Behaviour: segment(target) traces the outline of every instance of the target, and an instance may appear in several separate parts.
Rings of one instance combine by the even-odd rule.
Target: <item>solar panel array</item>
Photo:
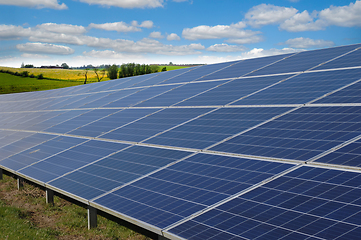
[[[0,167],[17,175],[171,239],[355,239],[361,235],[361,44],[189,68],[48,91],[0,95]]]

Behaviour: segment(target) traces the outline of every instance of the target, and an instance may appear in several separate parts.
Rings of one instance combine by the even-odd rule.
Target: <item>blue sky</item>
[[[65,62],[70,66],[109,64],[120,64],[130,62],[151,64],[172,62],[176,64],[213,63],[321,48],[361,43],[361,0],[292,0],[262,1],[220,0],[216,1],[202,0],[0,0],[0,66],[20,67],[22,62],[36,66],[61,64]]]

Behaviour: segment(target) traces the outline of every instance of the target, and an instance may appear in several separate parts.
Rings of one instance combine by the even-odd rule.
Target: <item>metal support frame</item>
[[[46,203],[52,205],[54,205],[54,194],[53,190],[47,188],[46,191]]]
[[[18,190],[21,190],[23,187],[23,180],[24,182],[23,178],[19,177],[17,177],[17,184]]]
[[[93,207],[92,206],[88,206],[87,213],[88,211],[88,229],[96,228],[97,226],[97,210]]]
[[[3,171],[0,167],[0,180],[3,180]]]

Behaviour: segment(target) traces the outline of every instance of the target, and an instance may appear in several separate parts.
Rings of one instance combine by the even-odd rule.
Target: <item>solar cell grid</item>
[[[360,232],[361,203],[360,198],[360,173],[306,167],[302,167],[243,195],[174,228],[170,232],[189,239],[199,239],[209,232],[215,235],[225,232],[239,237],[261,239],[305,239],[309,237],[332,239],[340,239],[347,236],[357,236]],[[189,227],[193,231],[187,231]]]
[[[285,76],[276,76],[253,78],[244,78],[231,81],[217,87],[209,91],[203,93],[180,103],[176,104],[176,106],[194,106],[221,105],[225,105],[237,100],[248,95],[278,82],[287,78],[292,75],[287,75]]]
[[[345,88],[319,100],[313,103],[321,103],[319,104],[328,103],[361,103],[360,94],[361,96],[361,82],[358,82]]]
[[[309,51],[301,52],[283,60],[269,66],[256,71],[247,75],[251,76],[264,75],[269,74],[288,73],[304,71],[308,70],[318,65],[355,49],[359,46],[355,45],[349,45],[351,46],[346,46],[334,48],[322,49],[313,51]]]
[[[288,164],[222,156],[198,154],[133,183],[125,187],[101,197],[94,202],[149,223],[158,227],[165,227],[179,220],[211,205],[245,189],[253,184],[257,183],[289,168],[294,165]]]
[[[352,67],[361,66],[361,49],[359,49],[351,53],[345,55],[334,60],[324,64],[314,69],[315,70],[326,69],[341,68]]]
[[[144,142],[155,144],[191,148],[203,149],[224,139],[272,118],[282,113],[287,112],[291,108],[222,108],[196,119],[157,136]]]
[[[89,200],[96,197],[124,184],[151,172],[180,159],[190,154],[189,152],[180,151],[156,148],[152,148],[139,146],[133,146],[133,147],[126,149],[86,167],[85,167],[54,181],[50,182],[51,185],[67,191]]]
[[[320,97],[330,92],[360,79],[361,70],[361,69],[321,72],[305,73],[301,74],[249,97],[233,103],[232,105],[254,105],[277,104],[303,104]]]
[[[304,107],[265,124],[218,145],[210,149],[212,150],[251,155],[300,160],[306,161],[313,157],[361,134],[361,108],[356,106],[354,107]]]

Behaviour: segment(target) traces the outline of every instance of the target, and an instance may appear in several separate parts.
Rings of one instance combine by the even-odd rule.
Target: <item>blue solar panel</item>
[[[334,93],[330,95],[315,102],[316,103],[361,103],[361,98],[360,100],[361,92],[361,82],[359,82],[352,85]]]
[[[74,138],[66,137],[60,136],[62,137],[57,137],[16,154],[6,158],[0,161],[0,165],[4,166],[15,171],[42,160],[53,155],[57,154],[62,151],[86,141],[85,139]]]
[[[139,89],[138,91],[131,95],[125,97],[121,99],[110,103],[103,106],[104,107],[126,107],[131,106],[146,100],[168,91],[175,87],[174,86],[170,86],[166,85],[168,86],[148,87],[150,88]]]
[[[50,182],[51,185],[89,200],[133,180],[180,159],[190,154],[190,152],[172,150],[137,146],[134,146],[106,158],[93,164],[76,171],[54,181]]]
[[[207,147],[242,131],[252,127],[262,122],[270,119],[291,109],[289,108],[222,108],[211,113],[187,123],[172,130],[145,141],[147,143],[180,147],[195,148],[202,149]]]
[[[114,91],[110,92],[105,96],[95,101],[92,101],[88,103],[86,103],[82,106],[80,107],[85,108],[94,108],[101,107],[115,101],[120,100],[135,93],[141,89],[125,89],[127,90]]]
[[[247,75],[252,76],[271,74],[286,73],[304,71],[308,70],[316,66],[357,48],[357,45],[352,45],[350,46],[346,46],[334,48],[316,50],[314,51],[309,51],[301,52],[297,54],[278,62],[267,67],[266,67]]]
[[[89,111],[73,118],[69,119],[54,126],[46,129],[47,132],[60,133],[66,133],[76,129],[87,124],[91,123],[104,117],[119,111],[120,110],[112,109],[94,109],[96,110]]]
[[[237,62],[227,62],[223,63],[206,65],[191,69],[191,71],[185,73],[179,76],[177,76],[168,80],[164,82],[165,84],[176,83],[188,82],[198,80],[203,80],[203,77],[210,74],[220,70],[228,67]]]
[[[342,148],[341,148],[334,152],[328,154],[316,160],[316,162],[326,163],[331,164],[337,164],[347,166],[361,167],[361,140],[358,140]]]
[[[253,184],[257,183],[289,168],[294,165],[288,164],[247,159],[203,154],[198,154],[171,166],[167,168],[95,200],[95,202],[113,210],[117,211],[146,222],[158,227],[165,227],[179,220],[205,208],[236,193],[245,189]]]
[[[280,55],[260,58],[250,59],[245,60],[237,62],[230,66],[226,68],[206,76],[201,79],[203,80],[212,80],[216,79],[235,78],[240,77],[246,74],[256,70],[269,64],[273,63],[291,55],[292,54],[286,54],[284,55]]]
[[[292,75],[287,75],[285,76],[277,76],[253,78],[247,78],[239,79],[227,82],[224,84],[202,94],[196,96],[180,103],[175,105],[182,106],[196,106],[219,105],[225,105],[237,100],[248,95],[280,81],[287,78]]]
[[[361,134],[361,107],[304,107],[283,116],[259,127],[211,148],[212,150],[242,154],[263,156],[299,160],[308,160],[313,157]]]
[[[63,175],[98,160],[108,155],[118,151],[128,146],[124,144],[101,141],[91,140],[60,153],[52,156],[34,164],[24,168],[18,172],[38,180],[42,182],[47,182],[52,180]]]
[[[234,105],[253,105],[276,104],[303,104],[320,97],[328,93],[353,82],[360,79],[361,70],[361,69],[320,72],[306,73],[299,75],[251,96],[231,104]]]
[[[106,134],[101,137],[105,138],[112,139],[138,142],[146,139],[154,135],[162,132],[177,125],[187,121],[207,112],[213,109],[197,108],[189,109],[175,108],[172,109],[165,109],[147,117],[133,123],[125,126]]]
[[[80,127],[72,131],[68,132],[69,134],[85,136],[93,137],[97,137],[117,128],[121,127],[134,121],[138,119],[146,116],[153,113],[159,109],[126,109],[124,110],[117,111],[101,119],[89,124]]]
[[[201,239],[211,233],[217,239],[217,235],[221,236],[226,233],[230,235],[250,239],[307,239],[311,237],[319,239],[357,239],[361,233],[361,188],[361,173],[303,167],[243,195],[176,227],[169,232],[188,239]]]
[[[148,100],[136,105],[136,107],[149,107],[166,106],[170,106],[179,102],[183,100],[194,96],[212,88],[220,84],[225,83],[222,81],[212,81],[210,82],[198,82],[186,84],[184,85],[174,86],[175,88],[170,91],[160,95]]]
[[[361,66],[361,49],[358,49],[358,50],[343,56],[339,58],[322,65],[314,69],[315,70],[326,69],[341,68],[352,67]]]

